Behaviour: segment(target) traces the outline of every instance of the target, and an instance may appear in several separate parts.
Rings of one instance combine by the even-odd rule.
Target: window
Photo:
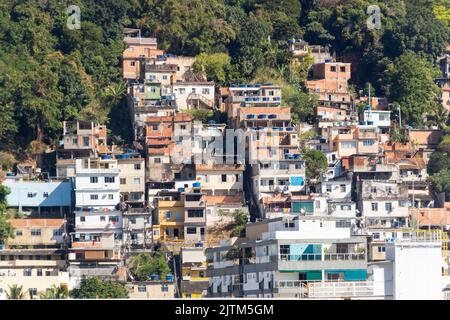
[[[293,228],[295,227],[295,223],[292,221],[288,221],[284,223],[286,229],[287,228]]]
[[[83,137],[83,146],[89,146],[89,137]]]
[[[98,194],[91,194],[90,197],[91,200],[98,200]]]
[[[186,229],[186,233],[189,234],[196,234],[197,232],[197,231],[196,227],[187,227]]]
[[[29,293],[31,297],[36,296],[37,294],[37,288],[29,288]]]
[[[386,252],[386,247],[384,246],[381,246],[377,247],[377,249],[378,253],[382,253]]]
[[[356,143],[354,142],[341,142],[341,148],[346,149],[354,148],[356,147]]]
[[[376,194],[377,192],[377,188],[375,187],[370,187],[370,193],[372,193]]]
[[[340,192],[346,192],[346,185],[345,184],[341,184],[340,187]]]
[[[23,271],[23,276],[32,276],[32,272],[31,268],[25,268]]]
[[[49,197],[49,193],[48,192],[44,192],[43,195],[44,198],[48,198]]]
[[[336,72],[336,66],[331,66],[330,69],[331,72]]]
[[[350,228],[351,226],[351,222],[346,220],[337,220],[336,223],[336,228]]]
[[[290,255],[290,245],[280,245],[279,250],[281,257],[282,260],[287,260],[288,258],[289,253]]]
[[[164,215],[165,217],[165,219],[171,219],[172,217],[172,212],[170,211],[166,211]]]
[[[342,72],[346,72],[346,68],[342,66],[340,68],[341,73]]]
[[[54,229],[53,232],[53,236],[62,236],[62,229]]]
[[[373,211],[378,211],[378,203],[371,203],[372,212]]]
[[[227,182],[227,175],[223,174],[221,176],[221,181],[223,182]]]
[[[161,159],[159,158],[155,158],[154,161],[154,163],[158,163],[157,164],[161,163]]]
[[[136,224],[136,218],[132,217],[134,218],[130,218],[129,220],[131,224]]]
[[[162,78],[163,80],[167,80],[167,78],[168,80],[167,75],[163,75]]]
[[[134,178],[133,181],[134,184],[140,184],[141,181],[140,178]]]
[[[168,292],[168,285],[164,284],[162,285],[161,286],[161,292]]]
[[[179,93],[181,94],[185,94],[186,90],[185,92],[185,88],[179,88]]]
[[[389,194],[393,193],[392,192],[392,187],[390,186],[386,186],[385,188],[385,192]]]
[[[363,146],[372,146],[374,144],[374,140],[370,140],[366,139],[364,140],[363,141]]]
[[[134,169],[137,170],[141,170],[141,165],[139,162],[138,164],[134,164]]]
[[[188,210],[188,217],[191,218],[202,218],[203,216],[203,210],[199,209],[200,210]]]
[[[147,292],[146,287],[146,285],[139,285],[138,288],[138,292],[143,292],[141,293]]]
[[[112,194],[108,194],[108,198],[109,200],[113,200],[114,199],[114,195]]]
[[[34,194],[32,192],[28,192],[27,195],[28,198],[30,198],[34,197]]]
[[[105,216],[100,216],[100,221],[103,222],[105,221]]]
[[[115,181],[115,177],[105,177],[105,183],[114,183]]]
[[[118,222],[118,220],[119,220],[117,216],[110,216],[109,218],[109,222],[113,222],[114,223]]]
[[[211,91],[207,88],[203,88],[202,90],[202,94],[208,95],[210,92]]]
[[[16,234],[15,232],[16,236],[22,236],[23,235],[21,230],[16,230]]]
[[[135,66],[135,61],[131,61],[130,64],[131,66]]]
[[[98,177],[90,177],[90,183],[98,183]]]
[[[45,276],[51,276],[51,271],[47,271],[49,270],[45,271]]]
[[[41,229],[31,229],[31,235],[34,236],[41,236]]]
[[[235,181],[238,182],[239,182],[239,174],[236,174],[235,177]]]
[[[85,222],[85,217],[83,216],[80,217],[80,222]]]
[[[326,192],[332,192],[332,185],[331,184],[327,184],[326,187]]]
[[[386,202],[385,205],[385,209],[387,212],[391,212],[392,210],[392,203],[390,202]]]
[[[120,184],[126,184],[126,178],[120,178]]]
[[[316,209],[320,209],[320,202],[318,199],[316,202],[315,200],[315,205]]]
[[[41,269],[37,269],[37,276],[42,276],[43,274],[43,270]]]

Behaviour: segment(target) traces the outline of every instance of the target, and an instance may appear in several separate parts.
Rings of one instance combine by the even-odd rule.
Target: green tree
[[[450,159],[446,153],[441,152],[437,151],[438,152],[433,152],[430,157],[427,167],[427,171],[429,175],[432,175],[437,173],[450,167]]]
[[[215,81],[217,83],[224,83],[226,79],[226,72],[229,67],[231,60],[228,54],[224,53],[215,53],[211,54],[201,53],[196,58],[195,62],[193,66],[194,70],[197,74],[206,75],[206,78],[211,81]]]
[[[131,264],[131,271],[139,281],[145,281],[149,279],[152,274],[156,274],[163,278],[167,275],[171,274],[171,270],[164,255],[161,252],[157,251],[152,254],[146,253],[142,253],[136,256],[133,260]]]
[[[303,159],[306,165],[306,177],[311,180],[315,180],[320,181],[323,175],[326,171],[328,167],[328,162],[326,156],[321,152],[317,150],[309,149],[303,153]]]
[[[104,280],[99,277],[93,277],[89,278],[83,278],[80,283],[79,288],[73,290],[71,294],[73,298],[78,299],[105,299],[124,298],[128,298],[128,292],[124,285],[118,282],[114,281],[110,281]]]
[[[53,285],[53,286],[40,294],[40,299],[68,299],[69,297],[69,292],[67,288],[67,287],[61,285],[59,286]]]
[[[443,169],[437,173],[433,174],[430,178],[430,180],[432,184],[435,191],[439,193],[443,192],[448,193],[450,192],[450,170],[448,167],[447,169]]]
[[[203,123],[207,123],[208,121],[213,119],[213,116],[214,114],[212,110],[202,109],[192,109],[188,110],[185,110],[185,114],[186,113],[192,116],[192,119],[195,121],[199,121]]]
[[[6,294],[8,299],[12,299],[17,300],[26,298],[25,297],[25,295],[23,291],[23,286],[20,286],[16,284],[10,286],[8,291]]]
[[[220,216],[225,216],[233,218],[233,222],[231,234],[229,234],[233,237],[242,237],[245,230],[245,226],[247,225],[248,221],[248,212],[243,210],[235,210],[231,212],[227,212],[220,210],[219,213]]]
[[[435,84],[434,79],[437,74],[436,71],[427,61],[411,52],[409,52],[396,59],[394,63],[389,65],[384,75],[385,86],[384,91],[389,100],[393,103],[400,105],[402,114],[402,121],[413,126],[422,125],[424,122],[424,116],[437,110],[439,102],[436,98],[440,91],[439,87]]]

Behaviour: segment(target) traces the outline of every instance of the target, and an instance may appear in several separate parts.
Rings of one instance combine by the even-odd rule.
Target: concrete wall
[[[42,181],[20,181],[13,179],[6,179],[4,185],[10,188],[11,192],[7,197],[8,207],[45,207],[72,206],[72,183],[69,181],[52,181],[48,182]],[[44,197],[44,193],[48,193],[48,197]],[[31,197],[28,196],[29,192]]]

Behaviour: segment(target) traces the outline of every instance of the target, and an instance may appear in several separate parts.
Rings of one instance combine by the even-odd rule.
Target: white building
[[[176,99],[177,106],[180,111],[184,110],[195,109],[213,109],[215,101],[215,89],[214,82],[186,82],[174,82],[172,85],[172,92]]]
[[[77,207],[102,208],[114,209],[116,205],[120,202],[119,173],[117,162],[117,160],[109,159],[76,159],[76,166],[75,189],[75,202]]]
[[[122,234],[122,213],[115,207],[120,203],[119,174],[117,160],[113,159],[76,159],[75,193],[76,206],[75,215],[75,234],[74,238],[78,241],[98,241],[104,232],[114,232],[114,239],[120,239]]]
[[[430,231],[416,231],[412,230],[408,232],[397,232],[392,240],[386,244],[386,260],[374,264],[371,268],[371,279],[374,285],[374,295],[390,297],[396,300],[440,300],[444,299],[443,288],[443,279],[442,270],[444,262],[442,252],[442,234],[440,230]]]

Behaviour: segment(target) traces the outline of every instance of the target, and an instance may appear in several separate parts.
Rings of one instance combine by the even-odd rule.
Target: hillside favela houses
[[[357,91],[355,72],[360,65],[336,54],[331,46],[317,45],[298,39],[290,39],[283,47],[289,54],[288,72],[307,66],[304,79],[296,90],[315,101],[308,116],[299,115],[300,102],[294,102],[283,81],[254,81],[229,83],[198,64],[200,57],[169,54],[167,41],[160,45],[160,35],[145,36],[141,30],[126,28],[124,32],[124,49],[120,63],[125,86],[121,124],[127,131],[130,140],[118,138],[112,122],[66,119],[61,123],[58,141],[34,165],[26,166],[19,163],[7,169],[0,181],[6,190],[5,221],[11,228],[4,241],[0,241],[0,299],[9,299],[17,291],[24,300],[50,298],[56,289],[66,293],[65,298],[78,298],[77,292],[90,281],[115,284],[122,290],[119,298],[142,299],[180,299],[243,298],[361,300],[450,299],[449,255],[450,203],[448,184],[437,181],[430,170],[437,152],[448,156],[448,129],[431,125],[414,126],[402,121],[402,109],[371,88]],[[438,97],[447,118],[450,107],[450,51],[444,51],[438,60],[443,75],[433,80],[442,90]]]

